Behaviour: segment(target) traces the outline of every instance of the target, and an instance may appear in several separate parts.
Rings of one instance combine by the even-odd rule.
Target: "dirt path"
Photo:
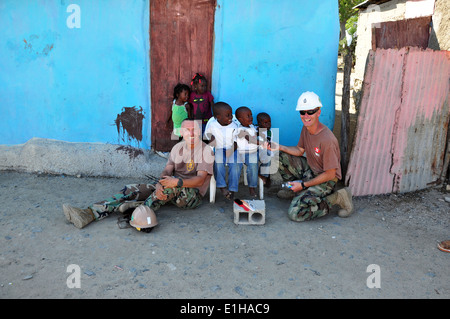
[[[232,206],[218,194],[216,205],[204,202],[200,208],[190,211],[184,211],[167,205],[157,212],[159,224],[149,235],[132,229],[119,229],[114,215],[79,230],[65,220],[61,204],[68,203],[81,207],[108,196],[126,184],[137,180],[52,176],[7,172],[0,172],[0,188],[3,203],[0,209],[0,298],[230,298],[450,298],[450,288],[448,270],[449,254],[440,251],[435,247],[440,240],[449,239],[449,204],[443,200],[447,194],[436,188],[404,195],[373,196],[355,199],[355,214],[346,219],[339,218],[334,213],[319,220],[302,223],[289,222],[286,212],[290,202],[276,198],[276,188],[267,190],[265,200],[267,218],[264,226],[234,225]],[[368,267],[374,263],[380,267],[381,288],[367,288]],[[67,281],[73,273],[70,265],[75,265],[80,271],[80,288],[69,288]],[[244,198],[248,195],[243,186],[238,196]]]

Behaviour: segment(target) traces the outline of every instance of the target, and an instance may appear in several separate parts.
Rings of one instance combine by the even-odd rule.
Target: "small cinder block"
[[[265,204],[264,200],[245,200],[255,208],[255,211],[247,211],[243,208],[239,206],[235,203],[233,204],[234,220],[234,224],[249,225],[265,225]]]

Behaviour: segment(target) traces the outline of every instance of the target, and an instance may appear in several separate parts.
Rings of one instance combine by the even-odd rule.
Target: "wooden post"
[[[344,52],[344,64],[343,87],[342,91],[341,114],[341,142],[340,146],[341,160],[342,180],[345,180],[345,176],[347,171],[348,161],[350,156],[349,151],[350,122],[350,116],[349,112],[350,104],[350,83],[351,71],[353,64],[353,49],[352,51],[353,43],[351,46],[347,46]]]

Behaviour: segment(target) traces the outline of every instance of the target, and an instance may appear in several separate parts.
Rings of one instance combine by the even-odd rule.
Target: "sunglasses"
[[[316,113],[320,108],[317,108],[313,110],[309,110],[305,111],[303,110],[299,111],[300,113],[300,115],[306,115],[304,114],[312,115]]]

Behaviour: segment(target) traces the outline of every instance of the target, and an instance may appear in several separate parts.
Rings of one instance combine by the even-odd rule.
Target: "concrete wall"
[[[215,45],[212,90],[216,101],[224,101],[230,104],[234,110],[241,106],[251,107],[255,123],[257,113],[264,111],[271,115],[273,128],[280,128],[280,142],[286,145],[297,145],[302,125],[299,114],[295,109],[298,98],[303,91],[314,91],[319,95],[324,106],[321,116],[321,121],[332,129],[334,124],[334,104],[339,33],[338,4],[336,0],[314,1],[294,1],[289,0],[269,1],[256,0],[238,1],[219,0],[215,18]]]
[[[435,50],[450,50],[450,1],[446,0],[436,0],[434,13],[432,18],[433,28],[431,33],[429,47]]]
[[[354,76],[354,89],[358,90],[361,88],[368,54],[370,49],[372,49],[372,24],[382,22],[399,20],[404,19],[406,4],[406,0],[394,0],[382,4],[378,6],[372,6],[359,12],[357,31],[357,45],[355,51],[356,58]]]
[[[1,0],[0,5],[0,143],[4,161],[14,161],[22,155],[36,157],[46,153],[45,149],[35,146],[41,144],[52,150],[55,143],[58,147],[57,154],[64,154],[64,149],[72,143],[84,143],[84,147],[78,144],[82,152],[71,152],[72,156],[81,155],[72,165],[90,159],[81,157],[95,149],[104,152],[98,143],[111,144],[111,151],[120,150],[117,144],[149,150],[151,138],[149,11],[149,0]],[[265,111],[272,115],[273,128],[281,128],[279,138],[284,145],[297,144],[301,128],[301,121],[295,106],[299,95],[305,91],[314,91],[320,96],[324,106],[321,117],[322,122],[332,129],[334,124],[334,106],[339,30],[337,1],[248,0],[244,1],[217,0],[215,19],[215,38],[213,58],[212,92],[216,101],[227,101],[234,109],[245,104],[253,110],[255,121],[257,112]],[[85,169],[89,175],[103,174],[111,165],[106,152],[95,169]],[[124,123],[131,117],[142,117],[140,132],[125,130]],[[29,171],[30,159],[21,159],[19,163],[2,163],[0,169],[17,168]],[[124,152],[124,161],[135,161]],[[56,165],[53,158],[44,162],[48,165]],[[55,172],[51,168],[45,169],[41,167],[42,171]],[[5,146],[12,146],[11,154]]]
[[[0,144],[17,144],[24,143],[33,137],[48,138],[72,142],[89,142],[118,143],[124,134],[118,132],[115,122],[123,107],[142,107],[144,118],[142,141],[131,140],[129,145],[148,148],[150,115],[149,108],[149,45],[148,26],[149,0],[78,0],[74,1],[36,0],[1,0],[0,7]]]
[[[372,25],[380,22],[393,21],[429,16],[432,16],[434,30],[432,32],[430,38],[432,41],[430,47],[436,50],[450,50],[450,36],[448,32],[450,25],[448,17],[448,11],[449,7],[448,0],[421,0],[417,1],[397,0],[392,0],[379,5],[373,5],[365,9],[360,10],[359,14],[357,32],[357,46],[355,52],[356,58],[354,80],[354,89],[359,90],[362,85],[368,52],[372,47],[372,35],[371,31]]]

